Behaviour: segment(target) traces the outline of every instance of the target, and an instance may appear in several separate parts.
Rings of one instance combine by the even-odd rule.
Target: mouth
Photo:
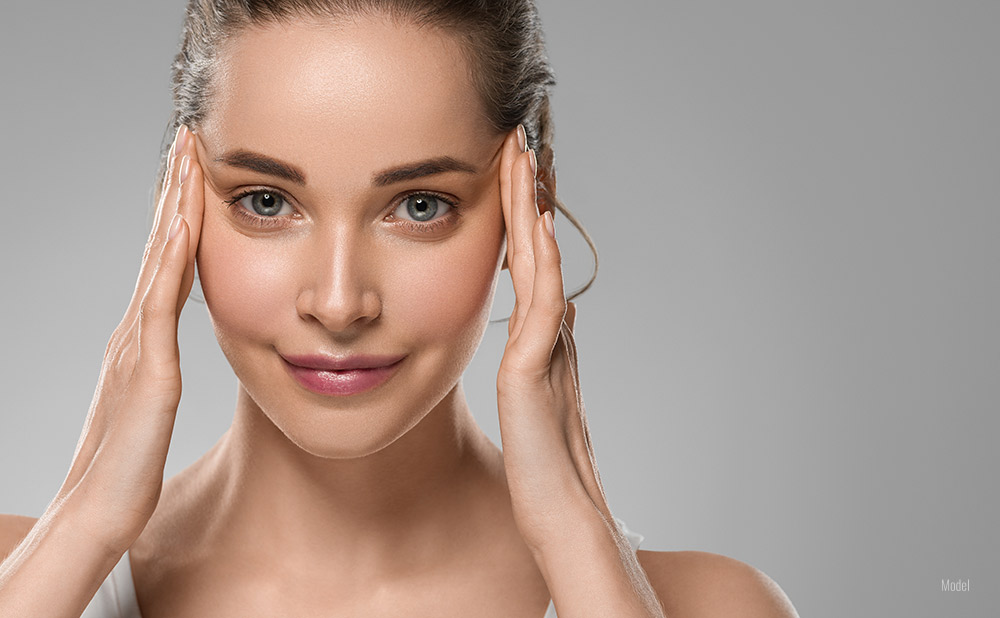
[[[358,355],[346,357],[337,357],[318,355],[280,355],[290,375],[304,388],[314,393],[332,396],[345,396],[363,393],[379,387],[395,374],[406,355],[381,356],[373,355]]]

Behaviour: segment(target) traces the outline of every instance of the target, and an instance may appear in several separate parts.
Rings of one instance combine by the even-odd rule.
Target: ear
[[[555,174],[554,164],[546,169],[540,171],[538,181],[542,188],[538,193],[538,203],[539,215],[543,214],[547,211],[551,212],[554,220],[557,213],[555,207],[547,197],[557,195],[556,190],[556,172]]]

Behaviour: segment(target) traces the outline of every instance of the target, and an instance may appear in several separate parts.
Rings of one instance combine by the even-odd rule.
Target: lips
[[[311,354],[309,355],[281,355],[288,372],[302,387],[316,394],[332,396],[342,396],[359,394],[376,388],[387,381],[394,374],[405,355],[357,355],[342,357]]]
[[[280,355],[289,363],[296,366],[309,369],[328,371],[347,371],[359,369],[371,369],[391,366],[401,360],[406,355],[356,355],[339,357],[316,354],[296,355]]]

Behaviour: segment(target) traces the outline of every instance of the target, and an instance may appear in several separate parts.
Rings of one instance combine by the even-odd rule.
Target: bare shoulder
[[[637,557],[662,603],[667,616],[681,618],[799,618],[795,608],[777,583],[764,573],[752,566],[735,559],[718,554],[696,551],[653,551],[637,550]]]
[[[0,514],[0,561],[7,557],[20,543],[27,535],[38,519],[19,515]]]

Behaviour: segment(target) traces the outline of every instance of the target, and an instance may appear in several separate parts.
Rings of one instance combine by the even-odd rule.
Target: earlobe
[[[552,211],[553,218],[556,214],[550,206],[548,200],[543,197],[539,197],[537,203],[538,205],[539,215],[544,215],[546,211]]]
[[[556,195],[556,174],[554,168],[550,167],[541,171],[539,176],[540,190],[538,193],[537,202],[540,216],[549,210],[552,214],[554,219],[557,213],[553,206],[552,201],[546,198]]]
[[[549,194],[547,190],[544,192],[540,192],[536,201],[539,215],[543,215],[547,211],[551,212],[554,220],[557,213],[551,202],[547,197]]]

